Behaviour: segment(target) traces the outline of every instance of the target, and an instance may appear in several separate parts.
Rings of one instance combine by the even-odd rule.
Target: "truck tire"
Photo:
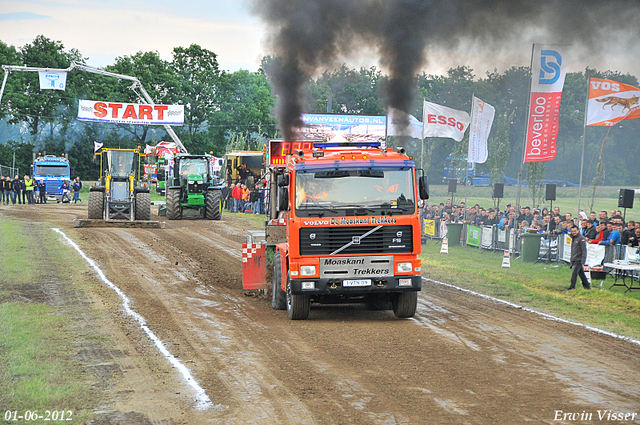
[[[142,192],[135,195],[135,220],[141,220],[146,221],[150,220],[151,203],[150,198],[150,194]]]
[[[276,310],[284,310],[286,307],[286,298],[285,291],[281,287],[281,257],[280,252],[276,252],[274,256],[273,263],[272,288],[272,308]]]
[[[205,215],[206,219],[211,220],[221,220],[221,190],[207,190],[206,200]]]
[[[414,316],[416,311],[417,305],[417,297],[418,293],[415,291],[410,292],[401,292],[394,296],[392,301],[394,314],[397,318],[409,318]]]
[[[102,220],[104,217],[104,193],[97,191],[92,191],[89,193],[88,216],[89,219],[93,219]]]
[[[287,311],[289,319],[294,320],[305,320],[308,318],[310,310],[310,296],[301,294],[291,294],[290,282],[287,282],[286,301]]]
[[[167,193],[166,200],[166,206],[167,218],[170,220],[176,220],[181,218],[180,203],[180,197],[181,191],[180,187],[175,189],[167,189],[166,192]]]

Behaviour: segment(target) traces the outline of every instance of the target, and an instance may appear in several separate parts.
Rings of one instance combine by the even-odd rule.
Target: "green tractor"
[[[140,181],[141,159],[144,155],[139,149],[118,149],[102,148],[99,153],[101,163],[100,184],[90,187],[88,211],[88,218],[107,221],[117,219],[149,221],[150,217],[150,196],[148,184]]]
[[[212,173],[211,166],[211,154],[197,155],[181,153],[175,155],[174,160],[173,174],[170,180],[170,184],[166,190],[166,210],[167,218],[171,220],[182,219],[184,210],[197,210],[201,217],[211,220],[220,220],[222,212],[221,189]]]

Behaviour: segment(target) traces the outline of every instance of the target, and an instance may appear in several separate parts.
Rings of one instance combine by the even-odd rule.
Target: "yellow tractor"
[[[88,218],[108,221],[121,219],[128,220],[150,220],[150,200],[149,185],[145,182],[141,182],[140,175],[144,155],[139,148],[133,149],[120,149],[102,148],[96,155],[100,155],[100,183],[90,187],[88,211]]]

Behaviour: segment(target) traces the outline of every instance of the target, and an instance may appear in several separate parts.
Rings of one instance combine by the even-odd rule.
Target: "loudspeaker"
[[[546,187],[546,192],[545,199],[549,201],[555,201],[556,199],[556,184],[547,184]]]
[[[456,193],[457,184],[457,180],[455,179],[450,179],[449,181],[448,188],[448,192],[451,193]]]
[[[634,196],[635,195],[634,190],[626,189],[620,189],[619,196],[618,207],[621,208],[627,208],[631,209],[633,208]]]
[[[495,183],[494,185],[493,194],[493,198],[503,198],[504,186],[504,184],[502,183]]]

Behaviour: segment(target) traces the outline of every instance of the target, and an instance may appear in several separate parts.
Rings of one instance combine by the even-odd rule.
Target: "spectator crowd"
[[[588,216],[582,209],[577,217],[573,217],[572,213],[561,213],[560,208],[556,207],[551,211],[546,208],[531,208],[526,206],[517,211],[515,207],[509,204],[502,210],[495,208],[484,209],[478,204],[468,207],[462,202],[457,205],[452,205],[448,199],[446,203],[434,204],[424,204],[421,208],[421,216],[425,219],[431,219],[448,223],[454,222],[482,226],[495,226],[499,229],[514,229],[519,235],[526,232],[533,233],[539,233],[546,237],[552,235],[571,234],[571,227],[577,226],[580,232],[590,244],[610,245],[625,245],[633,247],[638,247],[640,236],[640,227],[635,221],[631,220],[625,223],[621,211],[617,210],[592,212]]]

